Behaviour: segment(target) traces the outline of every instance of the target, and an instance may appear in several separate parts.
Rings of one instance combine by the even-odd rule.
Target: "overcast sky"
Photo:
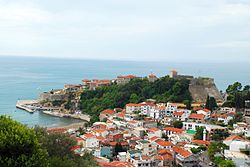
[[[0,55],[30,56],[70,58],[105,59],[160,61],[204,61],[217,62],[215,61],[244,62],[250,62],[250,0],[0,0]]]

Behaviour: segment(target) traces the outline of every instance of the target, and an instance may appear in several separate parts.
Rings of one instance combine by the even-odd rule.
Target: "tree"
[[[198,127],[196,128],[196,132],[194,138],[194,139],[201,140],[203,140],[203,132],[205,128],[206,127]]]
[[[219,167],[236,167],[235,163],[231,160],[223,160],[219,163]]]
[[[73,151],[71,151],[71,148],[77,144],[76,140],[70,137],[68,134],[60,133],[54,132],[56,133],[49,133],[46,135],[45,136],[42,142],[42,146],[47,149],[49,156],[54,156],[63,158],[66,157],[70,157],[73,155]]]
[[[174,123],[173,121],[173,126],[176,128],[180,128],[180,130],[183,126],[183,125],[182,121],[175,121]]]
[[[184,100],[183,102],[186,106],[186,108],[190,110],[191,108],[191,101],[189,100]]]
[[[134,94],[131,94],[129,102],[132,103],[138,103],[140,100],[137,94],[133,93]]]
[[[35,134],[34,130],[30,129],[27,127],[15,121],[8,117],[4,116],[0,116],[0,166],[6,166],[17,167],[21,166],[30,167],[40,167],[47,166],[47,157],[48,155],[46,151],[42,148],[41,147]]]
[[[216,108],[218,107],[218,106],[214,97],[211,97],[207,96],[207,98],[205,108],[206,108],[212,111]]]
[[[118,142],[115,146],[115,155],[119,154],[117,153],[119,152],[123,152],[124,150],[121,144],[119,143]]]

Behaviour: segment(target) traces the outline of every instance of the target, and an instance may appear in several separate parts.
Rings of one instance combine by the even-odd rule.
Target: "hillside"
[[[215,101],[223,101],[223,99],[212,78],[204,78],[198,77],[200,78],[194,78],[190,80],[189,90],[191,94],[193,101],[200,102],[206,102],[207,95],[208,96],[213,97],[217,100]]]
[[[109,108],[115,108],[117,107],[122,108],[128,103],[138,103],[143,101],[147,99],[154,99],[158,102],[169,102],[167,101],[176,102],[182,102],[185,100],[192,101],[190,93],[188,89],[189,87],[189,80],[185,79],[178,79],[170,78],[168,76],[157,79],[155,82],[149,82],[146,78],[142,79],[135,79],[131,81],[127,84],[123,85],[111,84],[113,85],[101,87],[93,91],[88,90],[81,94],[80,108],[83,112],[88,114],[92,116],[92,121],[98,120],[99,113],[103,110]]]

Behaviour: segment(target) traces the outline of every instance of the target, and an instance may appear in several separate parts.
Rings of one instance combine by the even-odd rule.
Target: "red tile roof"
[[[200,120],[204,120],[205,115],[201,114],[192,113],[191,115],[190,113],[189,119],[195,119]]]
[[[181,116],[185,113],[183,112],[174,112],[173,115],[176,116]]]
[[[101,114],[110,115],[112,115],[116,112],[115,111],[110,109],[108,109],[101,111],[100,115]]]
[[[233,140],[238,140],[242,141],[246,140],[241,137],[236,135],[232,135],[234,136],[230,136],[223,140],[228,140],[226,141]]]
[[[152,128],[148,128],[147,131],[150,132],[156,132],[160,130],[160,129],[153,127]]]
[[[142,104],[128,103],[130,104],[126,104],[126,106],[130,107],[134,106],[135,107],[140,107],[144,105]]]
[[[178,128],[170,127],[166,127],[162,130],[169,131],[171,131],[179,134],[184,132],[183,131],[183,130]]]
[[[136,76],[132,75],[129,75],[125,76],[118,76],[117,78],[131,79],[136,78],[138,78]]]
[[[185,158],[191,156],[192,154],[192,153],[188,151],[181,147],[175,146],[174,148],[173,146],[173,151]]]
[[[210,142],[205,140],[193,140],[192,143],[200,145],[208,145],[206,146],[210,145]]]
[[[165,147],[169,146],[173,146],[173,143],[167,141],[161,140],[163,139],[159,139],[155,141],[158,145]]]

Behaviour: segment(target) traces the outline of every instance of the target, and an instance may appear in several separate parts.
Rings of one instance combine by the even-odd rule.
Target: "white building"
[[[201,109],[203,110],[199,110],[198,109],[197,114],[202,114],[206,117],[203,119],[209,119],[211,116],[211,111],[207,109]]]
[[[95,148],[99,147],[99,142],[96,137],[95,135],[91,134],[85,134],[79,137],[83,138],[83,147],[88,148]]]
[[[172,103],[167,103],[167,106],[165,111],[165,115],[168,116],[172,116],[173,113],[177,111],[177,105]]]

